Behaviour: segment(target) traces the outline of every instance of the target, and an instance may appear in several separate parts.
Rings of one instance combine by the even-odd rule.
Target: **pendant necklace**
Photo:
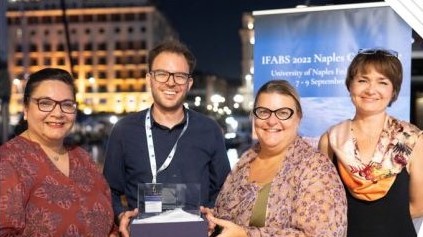
[[[49,155],[48,156],[54,160],[56,162],[58,162],[60,158],[60,157],[62,154],[54,152],[56,153],[52,155],[47,154]],[[31,137],[29,131],[26,132],[26,133],[30,141],[34,142]],[[65,154],[65,152],[62,153]],[[41,144],[40,145],[42,148]]]
[[[53,159],[57,162],[59,160],[60,156],[57,154],[50,157]]]

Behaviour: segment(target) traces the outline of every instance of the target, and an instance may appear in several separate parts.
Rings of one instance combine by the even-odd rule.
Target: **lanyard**
[[[149,158],[152,174],[153,178],[152,179],[152,183],[156,183],[157,179],[157,174],[167,168],[171,162],[174,156],[177,146],[179,140],[185,132],[188,126],[189,120],[189,115],[187,112],[186,115],[187,119],[183,129],[181,132],[167,158],[160,168],[157,171],[157,166],[155,157],[155,153],[153,140],[152,131],[151,126],[152,128],[150,113],[150,107],[147,111],[145,122],[146,135],[148,148]]]

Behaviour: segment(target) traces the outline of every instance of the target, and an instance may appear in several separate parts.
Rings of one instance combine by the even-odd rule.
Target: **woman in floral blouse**
[[[370,236],[377,237],[417,236],[412,221],[412,217],[423,216],[423,132],[415,126],[407,122],[399,120],[387,114],[386,109],[398,98],[402,81],[402,67],[396,51],[377,48],[359,51],[349,66],[346,81],[346,85],[356,110],[355,116],[332,127],[321,138],[319,146],[322,151],[334,159],[343,183],[347,190],[348,210],[348,237],[355,237]]]
[[[346,205],[345,192],[333,164],[328,158],[317,151],[298,135],[298,129],[302,115],[302,111],[298,95],[294,88],[285,80],[273,80],[268,82],[259,89],[254,105],[253,114],[254,127],[258,142],[243,155],[228,177],[217,199],[215,209],[201,208],[209,221],[209,229],[214,235],[219,228],[222,237],[249,236],[291,236],[336,237],[346,236]]]
[[[76,118],[77,106],[75,98],[74,78],[65,70],[53,68],[46,68],[31,74],[25,88],[23,101],[24,105],[24,118],[27,122],[27,128],[23,133],[0,146],[0,236],[43,237],[98,237],[117,236],[117,228],[113,223],[113,211],[111,203],[111,193],[108,185],[87,152],[79,147],[72,147],[64,145],[64,140],[71,130]]]

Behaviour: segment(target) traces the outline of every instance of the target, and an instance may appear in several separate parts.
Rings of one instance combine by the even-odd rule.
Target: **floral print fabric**
[[[113,227],[113,214],[110,191],[106,182],[95,166],[87,152],[80,148],[74,148],[69,151],[69,160],[70,168],[69,177],[65,176],[49,159],[38,144],[19,136],[0,146],[0,236],[36,236],[40,237],[47,236],[75,237],[79,236],[100,237],[108,236]]]
[[[259,143],[243,154],[233,171],[229,175],[218,197],[214,211],[217,217],[232,221],[246,229],[248,236],[259,236],[263,237],[278,236],[304,236],[325,237],[346,236],[347,224],[345,191],[333,164],[327,157],[319,153],[301,138],[297,137],[295,141],[288,149],[283,165],[271,184],[264,227],[249,227],[250,217],[260,188],[257,184],[248,182],[250,163],[257,157],[257,153],[260,148]]]
[[[388,115],[385,121],[384,128],[381,134],[373,156],[369,163],[364,163],[361,161],[355,137],[351,128],[351,120],[344,121],[330,128],[328,132],[330,145],[336,155],[339,166],[340,175],[345,184],[353,196],[362,200],[372,201],[384,197],[394,182],[396,176],[408,164],[412,150],[419,137],[423,132],[413,125],[403,121],[398,120]]]

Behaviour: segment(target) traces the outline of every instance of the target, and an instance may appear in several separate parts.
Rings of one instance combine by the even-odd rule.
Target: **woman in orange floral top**
[[[334,165],[328,158],[313,148],[297,134],[302,115],[302,111],[298,95],[294,88],[285,80],[274,80],[268,82],[259,89],[254,105],[253,114],[254,129],[258,139],[258,143],[244,153],[235,167],[227,178],[223,187],[218,196],[214,210],[201,208],[209,221],[209,228],[210,232],[221,229],[221,237],[250,236],[259,236],[263,237],[286,236],[340,237],[346,236],[347,214],[345,192]]]
[[[321,138],[319,145],[321,151],[333,158],[345,187],[347,191],[348,206],[348,237],[355,237],[370,236],[375,237],[404,236],[411,237],[416,235],[412,221],[412,217],[423,216],[423,132],[415,126],[407,122],[401,121],[388,115],[386,110],[397,98],[400,91],[402,80],[402,66],[395,51],[377,48],[359,51],[348,68],[346,83],[352,101],[357,111],[353,119],[344,121],[332,127]]]
[[[0,147],[0,236],[45,237],[98,237],[117,236],[116,228],[113,223],[113,212],[111,204],[111,194],[108,185],[87,152],[81,148],[65,146],[63,142],[74,124],[77,110],[75,99],[75,91],[74,80],[70,74],[62,69],[46,68],[32,74],[27,83],[24,94],[24,117],[27,122],[28,127],[23,133],[7,142]]]

